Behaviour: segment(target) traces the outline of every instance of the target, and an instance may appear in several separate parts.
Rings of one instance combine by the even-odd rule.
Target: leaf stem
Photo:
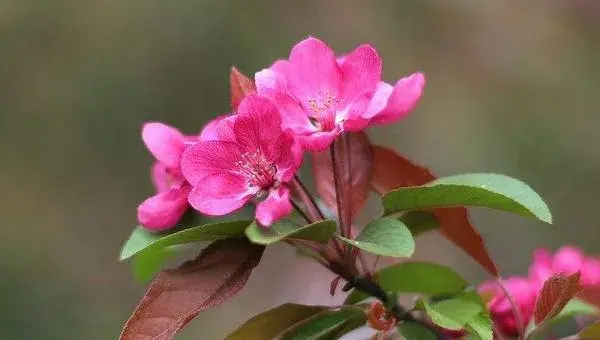
[[[341,187],[339,169],[335,149],[335,143],[329,147],[334,183],[336,199],[337,212],[339,219],[341,236],[349,238],[349,234],[348,227],[346,223],[344,214],[342,212],[341,191]]]
[[[318,220],[324,220],[325,218],[312,195],[310,193],[305,185],[298,175],[295,175],[293,181],[292,179],[292,184],[296,187],[296,191],[300,194],[301,198],[307,209],[314,223]]]
[[[510,304],[514,315],[517,328],[519,334],[517,339],[524,340],[525,338],[525,327],[522,315],[520,310],[514,298],[511,293],[506,287],[502,279],[499,276],[496,281],[500,288],[502,290]]]

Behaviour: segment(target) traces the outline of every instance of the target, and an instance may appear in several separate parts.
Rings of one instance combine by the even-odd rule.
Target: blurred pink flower
[[[529,278],[541,289],[545,280],[554,275],[559,273],[572,274],[580,270],[582,286],[586,286],[600,284],[600,260],[593,257],[586,257],[583,251],[577,248],[570,246],[563,246],[553,255],[548,249],[535,249],[533,262],[529,269]]]
[[[548,249],[536,249],[533,254],[533,262],[529,268],[529,277],[512,277],[504,281],[506,287],[515,301],[522,315],[524,324],[528,324],[532,316],[536,301],[546,280],[559,273],[570,274],[580,271],[581,277],[581,282],[584,287],[600,284],[600,260],[593,257],[587,257],[580,249],[570,246],[563,246],[554,255]],[[482,296],[491,295],[488,305],[494,322],[503,334],[513,336],[517,334],[517,327],[510,303],[496,282],[488,282],[481,285],[478,290]]]
[[[269,99],[255,95],[250,95],[242,100],[238,108],[237,115],[224,116],[208,124],[201,135],[200,142],[188,148],[183,154],[182,167],[184,176],[194,187],[189,196],[189,202],[197,210],[208,215],[225,215],[238,209],[251,200],[257,200],[256,218],[263,226],[268,226],[291,212],[291,205],[289,199],[289,190],[285,184],[290,181],[301,164],[302,156],[301,151],[290,132],[284,132],[281,127],[281,120],[278,109]]]
[[[513,336],[518,334],[518,327],[510,301],[499,286],[497,282],[494,281],[482,284],[477,291],[483,296],[492,296],[487,304],[494,322],[502,333],[506,335]],[[533,315],[534,308],[537,297],[538,291],[534,285],[526,278],[516,277],[510,277],[504,281],[504,285],[514,300],[519,309],[524,322],[527,323]]]
[[[143,125],[142,138],[146,146],[156,160],[152,168],[151,175],[157,193],[140,204],[138,208],[138,219],[141,225],[150,230],[157,231],[168,229],[176,225],[189,206],[187,198],[191,188],[182,175],[180,165],[182,155],[191,137],[187,137],[174,128],[160,123],[151,122]]]
[[[420,97],[425,83],[425,78],[420,72],[401,79],[393,86],[381,81],[382,61],[376,50],[369,45],[362,45],[343,57],[336,60],[335,54],[326,44],[315,38],[309,37],[294,46],[288,60],[279,60],[270,67],[257,73],[255,78],[258,94],[271,98],[276,104],[281,112],[284,127],[293,130],[303,147],[312,151],[321,151],[327,148],[339,134],[345,131],[361,131],[371,124],[382,124],[391,123],[403,117],[414,108]]]

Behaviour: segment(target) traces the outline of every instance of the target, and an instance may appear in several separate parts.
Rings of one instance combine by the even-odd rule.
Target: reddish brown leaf
[[[231,108],[232,111],[236,111],[238,106],[244,97],[245,97],[256,92],[256,88],[254,82],[249,78],[242,73],[236,68],[232,66],[231,70],[230,75]]]
[[[535,304],[534,317],[535,323],[538,324],[546,320],[551,319],[559,313],[569,301],[579,293],[582,288],[580,284],[580,273],[578,272],[572,275],[558,274],[546,280]]]
[[[254,267],[259,263],[264,247],[254,245],[245,239],[227,239],[214,242],[208,247],[194,260],[185,263],[177,269],[166,270],[159,274],[152,283],[134,312],[125,325],[119,340],[170,340],[187,323],[203,310],[220,304],[235,295],[246,283]]]
[[[341,215],[346,220],[347,225],[351,225],[351,220],[362,207],[366,201],[370,188],[370,180],[372,172],[372,163],[373,155],[370,141],[365,133],[361,132],[357,133],[347,133],[341,138],[337,139],[334,145],[336,158],[339,170],[341,187],[340,191],[342,210]],[[313,170],[317,191],[319,195],[327,205],[337,214],[337,209],[335,188],[330,155],[329,151],[325,151],[318,153],[313,153]]]
[[[398,154],[391,149],[379,146],[373,146],[373,175],[370,183],[376,191],[383,194],[401,187],[424,185],[436,178],[428,168],[418,165]],[[441,208],[432,210],[440,223],[440,233],[455,244],[474,259],[487,271],[492,275],[498,276],[498,270],[487,251],[483,240],[469,220],[467,210],[461,207],[455,208]]]

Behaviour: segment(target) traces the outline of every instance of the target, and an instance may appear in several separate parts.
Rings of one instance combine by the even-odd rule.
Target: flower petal
[[[345,107],[351,104],[355,100],[362,97],[366,94],[371,98],[381,78],[382,66],[382,62],[376,50],[369,45],[361,45],[345,57],[344,61],[341,65],[342,79],[341,107]]]
[[[286,76],[287,86],[290,91],[306,108],[310,99],[316,99],[328,94],[338,97],[340,93],[341,75],[334,53],[325,43],[313,37],[309,37],[295,45],[290,54],[289,61],[289,70],[285,71]]]
[[[573,247],[565,246],[559,249],[555,254],[553,260],[552,266],[554,273],[564,273],[570,275],[580,270],[582,266],[585,256],[582,250]]]
[[[305,150],[313,152],[318,152],[326,150],[333,142],[337,136],[341,133],[339,129],[335,129],[330,131],[317,131],[309,135],[304,135],[297,136],[297,139]]]
[[[248,189],[246,181],[244,177],[240,175],[231,173],[219,173],[206,176],[199,180],[189,195],[189,202],[193,208],[205,214],[213,216],[219,216],[228,214],[242,207],[250,198],[254,192]]]
[[[233,172],[236,168],[235,164],[240,158],[242,152],[236,143],[225,141],[202,141],[187,148],[182,157],[181,168],[185,179],[195,187],[199,180],[209,175],[220,173]]]
[[[179,167],[182,154],[185,149],[186,145],[185,146],[186,137],[176,129],[164,124],[155,122],[145,123],[142,130],[142,139],[149,150],[158,161],[164,163],[167,167],[174,168]]]
[[[267,227],[291,213],[292,207],[289,198],[289,190],[283,186],[275,190],[272,190],[266,200],[258,204],[256,210],[256,218],[260,224]]]
[[[233,133],[233,125],[235,121],[237,116],[234,114],[226,114],[218,117],[209,122],[203,129],[199,137],[199,141],[219,140],[235,142],[235,137]]]
[[[168,229],[176,225],[179,221],[187,209],[188,205],[188,194],[191,188],[188,184],[181,188],[177,188],[162,192],[147,199],[139,205],[137,214],[139,222],[146,228],[150,230],[157,231]]]
[[[257,89],[257,93],[261,95],[267,95],[274,92],[286,92],[286,82],[285,73],[289,64],[288,61],[282,60],[278,60],[269,68],[261,70],[255,74],[255,81]]]
[[[242,149],[249,151],[259,149],[263,151],[267,150],[269,145],[282,135],[281,120],[277,107],[269,99],[255,95],[251,95],[243,99],[238,108],[238,117],[234,124],[234,131],[237,142]]]
[[[422,94],[425,81],[423,74],[419,73],[415,73],[408,77],[400,79],[395,85],[392,92],[389,96],[386,107],[372,116],[372,122],[378,124],[386,124],[391,123],[403,117],[415,107]]]
[[[160,193],[169,190],[169,177],[166,166],[160,162],[155,162],[151,169],[151,176],[152,182],[157,192]]]

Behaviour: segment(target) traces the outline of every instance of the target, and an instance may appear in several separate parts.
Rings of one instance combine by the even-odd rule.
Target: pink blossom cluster
[[[204,127],[199,136],[186,136],[175,129],[160,123],[148,123],[143,127],[142,138],[156,160],[152,170],[152,177],[157,193],[142,203],[138,209],[138,221],[149,230],[164,230],[175,226],[189,206],[206,215],[217,216],[228,214],[251,202],[256,203],[256,220],[266,227],[292,212],[289,185],[301,165],[304,151],[322,151],[329,147],[340,134],[364,130],[371,125],[392,123],[402,118],[415,107],[422,93],[425,82],[422,73],[415,73],[391,85],[382,81],[382,61],[376,50],[368,45],[362,45],[343,57],[337,57],[325,43],[310,36],[294,46],[287,60],[278,60],[270,67],[255,74],[256,93],[245,97],[234,112],[217,118]]]
[[[580,249],[569,246],[563,246],[554,255],[548,249],[538,249],[534,251],[533,262],[529,268],[528,277],[510,277],[503,282],[519,309],[523,321],[526,325],[532,318],[536,301],[546,280],[555,275],[561,273],[568,275],[580,272],[580,282],[585,287],[600,284],[600,259],[587,256]],[[478,290],[484,296],[491,296],[488,305],[494,322],[503,334],[512,336],[518,333],[518,326],[509,300],[496,282],[489,282],[481,285]]]

